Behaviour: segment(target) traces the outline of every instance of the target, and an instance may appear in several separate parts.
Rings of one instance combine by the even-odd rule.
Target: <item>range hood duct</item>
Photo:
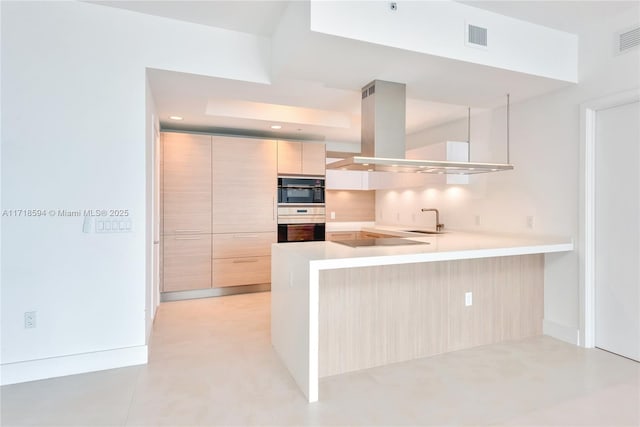
[[[513,169],[513,165],[507,164],[459,162],[432,160],[405,160],[406,84],[375,80],[362,88],[361,151],[359,155],[327,164],[327,169],[370,171],[405,172],[443,174],[475,174],[500,171]]]

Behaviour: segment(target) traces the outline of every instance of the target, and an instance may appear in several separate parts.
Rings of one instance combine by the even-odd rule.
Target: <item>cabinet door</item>
[[[264,257],[253,257],[235,258],[213,259],[213,287],[240,286],[256,284],[270,283],[271,279],[270,274],[270,265],[271,256]]]
[[[276,232],[269,232],[265,233],[243,233],[213,234],[213,259],[226,258],[248,257],[265,256],[270,256],[271,252],[271,245],[277,241]]]
[[[276,232],[277,147],[276,141],[245,138],[221,137],[213,138],[213,204],[212,225],[213,233],[262,232]]]
[[[326,157],[325,144],[317,143],[302,143],[302,174],[307,175],[314,175],[323,176],[325,175],[326,161]]]
[[[302,144],[298,142],[278,141],[277,146],[277,168],[278,174],[290,174],[299,175],[303,173],[302,168]]]
[[[163,231],[164,235],[211,233],[211,136],[191,134],[169,133],[162,133],[163,173],[162,172],[163,206]]]
[[[164,261],[163,292],[189,290],[211,288],[211,234],[207,235],[188,235],[164,236]]]

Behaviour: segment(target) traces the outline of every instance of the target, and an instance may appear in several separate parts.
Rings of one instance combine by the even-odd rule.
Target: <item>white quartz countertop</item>
[[[413,240],[430,243],[426,245],[388,246],[372,247],[351,247],[332,241],[318,242],[283,243],[274,244],[274,248],[300,260],[309,261],[312,268],[325,269],[440,261],[560,252],[573,251],[574,245],[570,238],[492,233],[475,233],[460,231],[450,231],[444,234],[430,235],[403,232],[401,228],[393,227],[376,226],[363,228],[364,231],[371,231],[393,235]]]

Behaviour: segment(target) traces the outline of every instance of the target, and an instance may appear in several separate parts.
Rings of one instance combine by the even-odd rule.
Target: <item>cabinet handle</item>
[[[231,262],[236,263],[249,263],[258,262],[258,259],[254,258],[252,259],[235,259]]]
[[[202,231],[199,229],[176,229],[175,232],[178,233],[196,233]]]
[[[196,237],[177,237],[176,235],[175,240],[199,240],[202,238],[198,236]]]

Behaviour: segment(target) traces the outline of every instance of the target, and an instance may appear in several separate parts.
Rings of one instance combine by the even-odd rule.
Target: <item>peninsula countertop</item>
[[[424,235],[416,233],[408,233],[397,227],[376,226],[363,228],[362,230],[383,233],[412,240],[429,243],[425,245],[366,247],[353,248],[333,241],[273,244],[280,251],[285,251],[294,258],[310,262],[311,267],[321,269],[343,268],[369,266],[482,258],[572,251],[575,246],[570,238],[562,237],[492,233],[478,233],[462,231],[449,231],[443,234]]]
[[[570,238],[547,237],[531,235],[514,235],[494,233],[476,233],[453,230],[444,234],[426,235],[405,232],[397,227],[361,227],[361,230],[421,241],[430,244],[418,245],[366,247],[352,247],[332,241],[289,243],[276,243],[272,245],[271,318],[271,337],[273,347],[310,403],[317,401],[319,396],[320,363],[330,355],[343,354],[329,348],[326,339],[321,340],[322,328],[327,328],[328,320],[348,312],[342,309],[338,314],[329,308],[335,305],[321,305],[321,288],[327,298],[334,286],[324,286],[323,272],[340,275],[343,269],[377,266],[388,266],[394,279],[383,279],[377,284],[385,287],[394,298],[385,298],[366,305],[369,309],[383,303],[405,307],[410,305],[404,297],[406,293],[398,291],[399,287],[424,287],[428,281],[419,282],[426,274],[399,274],[404,271],[434,271],[425,268],[430,262],[478,259],[484,259],[491,266],[491,258],[573,251],[574,245]],[[510,263],[503,263],[512,276],[513,283],[498,282],[504,287],[520,289],[533,283],[535,288],[532,294],[541,295],[544,275],[542,262],[528,263],[522,259],[539,258],[535,257],[513,257]],[[385,331],[400,329],[414,331],[426,326],[424,322],[399,327],[398,309],[386,309],[385,321],[396,326],[390,329],[379,328],[374,331],[383,342],[395,343],[395,337],[384,335]],[[345,271],[348,279],[339,280],[335,286],[349,286],[349,292],[365,295],[368,287],[349,284],[369,282],[371,276],[363,279],[358,271]],[[476,293],[492,287],[495,279],[492,275],[484,274],[474,279],[477,286]],[[518,300],[502,309],[515,311],[514,317],[523,316],[533,310],[520,310],[523,301]],[[412,313],[434,312],[433,307],[440,309],[440,304],[432,305],[427,298],[420,300],[422,305]],[[365,361],[378,350],[356,351]],[[439,281],[449,286],[448,268],[446,272],[439,274]],[[540,319],[533,319],[532,326],[541,328],[542,304],[539,308]],[[467,325],[470,318],[459,315],[456,322]],[[515,299],[530,294],[518,292],[509,295]],[[536,273],[529,276],[529,270],[521,268],[524,262]],[[452,283],[460,284],[465,278],[458,275]],[[444,288],[433,287],[436,293]],[[433,336],[427,331],[427,339]],[[352,297],[353,302],[360,297]],[[332,332],[340,329],[332,327]],[[407,360],[415,355],[407,355]],[[416,314],[413,318],[421,318]]]

